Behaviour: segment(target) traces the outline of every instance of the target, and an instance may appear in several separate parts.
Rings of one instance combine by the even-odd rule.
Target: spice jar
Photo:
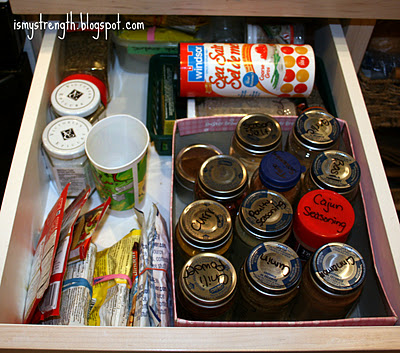
[[[245,166],[236,158],[229,155],[219,155],[208,158],[201,166],[195,185],[195,199],[210,199],[219,202],[225,206],[230,213],[232,218],[234,219],[241,203],[248,191],[248,176]]]
[[[305,175],[302,193],[304,194],[309,191],[319,189],[326,189],[334,191],[340,194],[350,201],[354,199],[357,193],[360,177],[360,167],[356,160],[351,156],[345,152],[334,150],[330,150],[321,153],[315,158],[310,168]]]
[[[54,119],[63,116],[79,116],[85,118],[92,124],[93,124],[102,118],[105,113],[105,108],[101,101],[100,91],[95,84],[85,80],[69,80],[58,85],[53,91],[51,95],[51,118]]]
[[[302,277],[302,282],[299,293],[292,311],[291,316],[292,320],[320,320],[341,319],[346,317],[357,299],[361,293],[365,281],[366,273],[366,267],[363,258],[359,252],[349,245],[342,243],[330,243],[323,246],[317,250],[312,258],[305,266]]]
[[[293,231],[295,242],[293,247],[302,261],[307,261],[317,249],[325,244],[332,242],[345,242],[347,239],[354,224],[355,218],[354,210],[349,201],[337,193],[329,190],[313,190],[304,195],[299,202],[294,216],[293,227]]]
[[[240,317],[244,317],[250,321],[264,321],[277,320],[281,321],[288,320],[292,305],[297,294],[302,272],[301,267],[301,263],[296,253],[287,245],[277,242],[267,242],[258,245],[251,252],[241,268],[239,279],[240,307],[236,308]]]
[[[102,93],[102,102],[105,107],[111,98],[111,91],[109,83],[108,74],[110,67],[111,48],[110,41],[106,39],[104,35],[98,35],[97,32],[77,30],[78,31],[68,31],[64,39],[61,44],[60,51],[59,64],[62,80],[71,79],[72,75],[85,75],[85,79],[95,84]],[[83,77],[78,78],[82,79]]]
[[[250,192],[264,189],[276,191],[283,195],[288,200],[292,206],[296,203],[301,187],[300,178],[304,168],[295,156],[287,152],[281,151],[273,151],[265,156],[251,178],[250,185]]]
[[[322,151],[330,149],[334,149],[338,146],[340,133],[340,126],[336,118],[321,108],[309,108],[301,113],[296,120],[287,140],[286,150],[296,156],[302,165],[308,168],[316,156]]]
[[[280,125],[274,118],[264,114],[252,114],[244,117],[237,123],[235,131],[232,138],[230,149],[230,155],[234,156],[240,160],[245,166],[250,178],[253,173],[258,167],[263,157],[268,153],[282,148],[282,133]]]
[[[175,168],[174,167],[177,194],[181,196],[181,198],[187,200],[187,203],[193,200],[193,196],[196,178],[197,178],[202,163],[210,157],[221,154],[223,153],[215,146],[207,144],[191,144],[181,149],[176,156],[174,164]]]
[[[177,295],[178,303],[183,312],[182,315],[185,319],[212,320],[219,320],[224,321],[229,319],[232,313],[232,306],[237,284],[237,277],[236,272],[232,264],[223,256],[213,253],[201,253],[188,260],[180,272],[177,283]]]
[[[261,190],[249,194],[244,200],[240,206],[238,214],[235,223],[235,237],[233,250],[233,254],[237,259],[241,263],[255,246],[266,241],[276,241],[284,243],[288,240],[292,230],[293,210],[287,199],[280,194],[273,191]]]
[[[212,252],[223,255],[227,252],[232,242],[232,231],[233,229],[231,217],[227,209],[221,204],[215,201],[209,200],[197,200],[186,206],[180,216],[176,229],[176,240],[183,256],[186,260],[201,252]]]
[[[50,172],[50,176],[54,183],[58,192],[61,193],[68,182],[72,182],[68,190],[68,196],[73,197],[77,196],[88,185],[93,192],[95,186],[89,162],[86,156],[84,145],[87,134],[91,128],[91,124],[84,118],[72,116],[65,116],[52,121],[46,126],[42,134],[42,149],[46,164]]]

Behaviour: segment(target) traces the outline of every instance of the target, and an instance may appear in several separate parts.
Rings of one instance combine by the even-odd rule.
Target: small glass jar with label
[[[84,146],[86,137],[92,126],[86,119],[74,116],[66,116],[55,119],[47,125],[42,134],[42,149],[47,168],[50,172],[51,178],[55,185],[57,191],[61,193],[67,183],[71,183],[68,192],[68,197],[75,197],[87,186],[94,190],[95,186],[89,162],[86,156]]]
[[[184,318],[190,320],[199,320],[226,321],[230,319],[232,314],[232,310],[237,284],[237,276],[234,266],[224,257],[214,253],[201,253],[188,260],[180,272],[177,282],[178,313]],[[179,313],[180,309],[183,312]]]
[[[269,190],[261,190],[249,194],[241,204],[235,223],[235,230],[233,252],[232,256],[240,263],[246,258],[252,249],[259,244],[268,241],[277,241],[283,243],[288,241],[292,231],[293,211],[292,207],[287,199],[280,194]]]
[[[186,206],[181,214],[177,225],[175,234],[177,243],[182,253],[182,257],[186,260],[202,252],[213,252],[221,255],[225,255],[230,247],[232,240],[233,227],[231,217],[227,209],[221,204],[215,201],[209,200],[197,200]]]
[[[222,154],[221,150],[212,145],[206,144],[191,144],[181,149],[175,157],[174,166],[175,179],[177,182],[175,186],[177,193],[183,201],[187,201],[186,203],[190,202],[193,198],[195,183],[201,166],[204,161],[213,156]]]
[[[50,112],[51,120],[63,116],[79,116],[89,121],[92,125],[105,116],[105,108],[101,100],[100,92],[96,85],[91,82],[84,80],[70,80],[61,83],[54,89],[51,95],[51,107]]]
[[[298,117],[287,139],[286,151],[290,152],[299,160],[301,164],[307,168],[309,167],[316,156],[321,152],[330,149],[337,149],[339,142],[339,138],[341,129],[339,123],[336,118],[321,108],[309,108],[301,113]]]
[[[355,213],[353,208],[347,199],[335,192],[328,190],[313,190],[304,195],[299,202],[294,216],[293,227],[294,243],[292,247],[297,253],[303,262],[307,261],[319,247],[331,242],[346,242],[347,239],[353,227],[355,219]]]
[[[239,276],[239,285],[240,305],[236,306],[235,311],[235,316],[244,317],[250,321],[284,321],[289,319],[289,315],[294,301],[297,295],[302,272],[302,265],[296,253],[287,245],[277,242],[267,242],[260,244],[253,249],[242,266]]]
[[[292,206],[296,203],[301,187],[300,178],[304,170],[297,158],[288,152],[280,151],[274,151],[267,154],[262,160],[258,169],[254,173],[251,179],[250,186],[250,192],[264,189],[276,191],[283,195],[290,202]]]
[[[305,176],[302,190],[302,194],[304,194],[311,190],[324,189],[335,191],[345,197],[347,200],[352,201],[356,196],[360,179],[360,168],[358,162],[351,156],[345,152],[334,150],[328,150],[317,155]]]
[[[309,320],[325,320],[342,319],[349,315],[364,286],[366,274],[366,266],[362,256],[358,251],[349,245],[342,243],[328,243],[317,250],[311,259],[305,266],[303,272],[300,290],[291,314],[291,319],[300,321]]]
[[[242,118],[238,123],[232,138],[230,150],[230,155],[234,156],[239,159],[245,166],[250,178],[259,165],[263,157],[269,152],[282,149],[282,133],[280,125],[274,118],[264,114],[252,114]]]
[[[195,186],[195,197],[197,200],[202,199],[209,199],[219,202],[225,206],[231,215],[232,219],[234,219],[241,203],[248,191],[248,175],[245,166],[235,157],[228,155],[218,155],[209,158],[203,163],[199,171]]]

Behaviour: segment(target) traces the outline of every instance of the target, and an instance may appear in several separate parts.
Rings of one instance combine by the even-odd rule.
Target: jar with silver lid
[[[74,116],[66,116],[55,119],[47,125],[42,134],[42,149],[47,168],[50,172],[51,178],[55,185],[57,191],[61,193],[67,183],[71,183],[68,192],[68,197],[75,197],[87,186],[94,190],[95,186],[89,162],[86,156],[84,146],[86,137],[92,126],[86,119]]]
[[[287,199],[277,192],[266,190],[259,190],[248,195],[242,203],[235,221],[235,228],[233,252],[232,256],[241,263],[255,246],[267,241],[277,241],[283,243],[288,241],[292,230],[293,212],[292,207]]]
[[[51,120],[63,116],[79,116],[88,120],[92,125],[105,116],[105,107],[101,100],[101,95],[97,86],[93,83],[86,80],[78,79],[63,81],[54,89],[51,95],[51,107],[50,112]]]
[[[253,249],[245,261],[240,271],[239,278],[239,294],[241,299],[235,309],[235,316],[244,317],[250,321],[270,321],[274,320],[283,321],[289,319],[289,314],[295,298],[297,296],[302,270],[302,265],[296,253],[287,245],[277,242],[266,242],[260,244]]]
[[[175,234],[177,243],[182,254],[182,258],[188,259],[202,252],[213,252],[221,255],[225,255],[230,247],[232,240],[233,227],[231,217],[227,209],[221,204],[215,201],[209,200],[197,200],[185,207],[179,218]]]
[[[231,215],[232,219],[234,219],[241,203],[248,191],[248,175],[245,166],[235,157],[228,155],[218,155],[209,158],[202,164],[195,184],[195,199],[209,199],[219,202],[227,208]]]
[[[214,146],[209,144],[202,144],[193,144],[186,146],[179,151],[174,160],[174,173],[176,182],[175,185],[175,189],[180,198],[187,203],[193,199],[195,183],[201,166],[204,161],[213,156],[222,154],[221,150]]]
[[[237,125],[231,141],[230,152],[231,155],[239,159],[245,166],[250,178],[253,173],[258,167],[263,157],[269,152],[282,149],[282,133],[280,125],[275,119],[268,115],[262,114],[252,114],[244,117],[239,121]]]
[[[357,194],[361,171],[358,162],[351,156],[345,152],[334,150],[328,150],[317,155],[305,176],[301,194],[304,194],[312,190],[321,189],[325,189],[334,191],[345,197],[347,200],[352,201]]]
[[[182,315],[183,318],[191,320],[209,320],[226,321],[231,318],[233,301],[234,300],[237,284],[237,275],[234,267],[224,256],[213,253],[201,253],[188,260],[180,272],[177,282],[178,313]],[[183,313],[179,313],[180,309]]]
[[[308,168],[316,156],[321,152],[330,149],[337,149],[339,142],[340,130],[340,126],[336,118],[323,109],[321,108],[309,108],[301,113],[296,120],[287,140],[286,150],[296,156],[302,165]]]
[[[292,320],[320,320],[341,319],[347,316],[361,293],[365,281],[366,273],[366,266],[362,255],[355,249],[351,246],[343,243],[328,243],[317,250],[309,262],[306,263],[302,277],[302,285],[291,314]]]

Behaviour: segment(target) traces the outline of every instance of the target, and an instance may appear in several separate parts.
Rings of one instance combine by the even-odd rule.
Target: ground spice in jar
[[[302,112],[298,117],[288,137],[285,150],[293,154],[299,160],[301,164],[307,168],[309,167],[316,156],[322,151],[330,149],[334,149],[338,146],[340,133],[340,126],[336,118],[321,108],[312,107]]]
[[[215,146],[207,144],[192,144],[181,149],[175,157],[174,166],[175,178],[177,182],[176,186],[177,194],[187,201],[186,203],[190,202],[193,198],[195,184],[200,168],[204,161],[213,156],[222,154],[222,152]]]
[[[250,178],[253,173],[258,167],[263,157],[268,153],[282,148],[282,133],[280,125],[275,119],[268,115],[262,114],[252,114],[244,117],[238,122],[232,138],[230,149],[230,154],[240,160],[245,166]]]
[[[259,166],[254,173],[251,179],[250,186],[250,192],[264,189],[276,191],[283,195],[290,202],[292,206],[296,203],[301,187],[300,179],[301,175],[304,170],[297,158],[288,152],[280,151],[273,151],[264,156]]]
[[[359,165],[355,159],[345,152],[334,150],[329,150],[319,154],[314,160],[310,168],[307,172],[304,179],[302,191],[302,195],[309,191],[319,189],[326,189],[334,191],[344,196],[347,200],[352,201],[357,194],[361,171]]]
[[[273,191],[261,190],[249,194],[244,200],[240,206],[238,214],[235,221],[234,240],[234,244],[232,250],[232,256],[235,257],[235,263],[242,263],[253,248],[261,243],[269,241],[277,241],[283,243],[289,240],[292,230],[293,210],[288,200],[280,194]]]
[[[245,166],[235,157],[228,155],[219,155],[208,158],[201,166],[195,186],[195,199],[210,199],[221,203],[227,208],[231,215],[232,219],[234,219],[241,203],[248,191],[248,175]]]
[[[300,200],[294,215],[293,228],[293,232],[295,243],[292,247],[297,253],[302,261],[307,261],[317,249],[325,244],[332,242],[345,242],[347,239],[354,224],[355,218],[355,214],[353,208],[347,199],[335,192],[328,190],[313,190],[304,195]]]
[[[182,310],[182,317],[191,320],[218,320],[225,321],[230,319],[232,312],[231,310],[237,285],[237,274],[232,264],[224,257],[220,255],[212,253],[201,253],[189,259],[180,272],[177,283],[177,288],[178,310]]]
[[[105,39],[105,35],[100,34],[97,39],[97,32],[91,31],[84,31],[79,30],[68,32],[61,44],[60,53],[59,64],[61,75],[61,80],[65,80],[69,76],[77,74],[84,74],[89,75],[99,80],[106,88],[107,96],[102,99],[105,107],[110,100],[111,94],[108,77],[108,72],[110,64],[110,57],[111,50],[110,41]],[[101,93],[104,90],[100,89]]]
[[[294,320],[302,321],[305,320],[320,320],[341,319],[346,317],[361,293],[365,281],[366,273],[366,267],[362,256],[355,248],[343,243],[329,243],[318,249],[310,260],[305,266],[303,273],[300,291],[290,316]]]
[[[267,321],[276,320],[281,321],[288,320],[293,303],[298,291],[302,270],[301,263],[296,253],[287,245],[277,242],[266,242],[259,245],[253,249],[244,263],[239,276],[239,290],[240,296],[236,305],[236,309],[239,317],[244,317],[250,321]]]
[[[221,255],[225,255],[229,248],[232,242],[232,235],[233,229],[231,217],[227,209],[220,203],[210,200],[197,200],[185,207],[180,216],[175,232],[177,244],[181,250],[182,257],[185,258],[185,261],[201,252],[213,252]]]

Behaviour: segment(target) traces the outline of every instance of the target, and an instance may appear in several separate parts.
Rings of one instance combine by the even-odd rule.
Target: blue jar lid
[[[266,156],[264,156],[260,164],[259,171],[260,180],[267,188],[279,191],[285,191],[289,190],[295,186],[299,180],[301,175],[304,170],[297,158],[288,152],[280,151],[269,152]]]

